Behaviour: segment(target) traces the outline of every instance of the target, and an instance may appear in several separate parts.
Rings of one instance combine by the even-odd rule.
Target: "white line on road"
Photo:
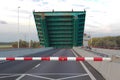
[[[72,76],[63,78],[55,79],[57,80],[61,80],[74,78],[79,77],[87,76],[89,74],[81,74],[83,75]]]
[[[40,73],[38,74],[33,74],[36,75],[81,75],[83,73]]]
[[[96,79],[93,75],[87,68],[83,63],[83,62],[80,61],[81,64],[90,77],[92,80],[96,80]],[[78,57],[74,51],[72,50],[71,50],[76,57]]]
[[[40,62],[39,64],[34,67],[36,68],[40,66]]]
[[[9,76],[4,76],[0,77],[1,78],[3,78],[14,77],[19,75],[7,75]]]
[[[17,80],[19,80],[26,76],[26,74],[23,74],[16,79]]]
[[[40,76],[35,75],[27,74],[29,76],[39,78],[51,80],[56,80],[51,78]]]
[[[82,75],[82,73],[31,73],[31,75]],[[21,74],[12,73],[10,74],[0,74],[1,77],[2,75],[4,76],[7,75],[5,76],[14,75],[23,75]],[[27,75],[30,73],[26,74]]]
[[[38,64],[34,67],[31,69],[34,69],[40,66],[40,63]]]

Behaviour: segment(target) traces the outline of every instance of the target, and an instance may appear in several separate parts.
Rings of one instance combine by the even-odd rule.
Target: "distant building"
[[[88,41],[90,40],[91,36],[85,33],[84,32],[83,42],[83,46],[88,46]]]

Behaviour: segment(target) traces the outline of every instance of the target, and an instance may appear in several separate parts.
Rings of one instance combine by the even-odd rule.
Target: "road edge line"
[[[96,80],[96,79],[93,75],[87,68],[84,64],[83,62],[79,61],[80,63],[88,74],[92,80]],[[73,50],[72,48],[71,50],[76,57],[79,57],[77,55]]]

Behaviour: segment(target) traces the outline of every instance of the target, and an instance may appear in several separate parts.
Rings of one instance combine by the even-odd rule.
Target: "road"
[[[102,53],[91,50],[84,50],[90,52],[91,52],[96,55],[103,57],[109,57],[109,55],[107,54]]]
[[[69,61],[8,61],[6,62],[0,63],[0,80],[91,80],[91,75],[88,71],[88,69],[87,71],[84,65],[79,62]],[[60,56],[73,57],[75,56],[72,51],[71,49],[54,49],[52,50],[46,51],[33,54],[29,55],[26,56],[29,57],[36,57],[41,56],[41,57],[45,56],[45,57],[49,56],[53,56],[55,57]]]

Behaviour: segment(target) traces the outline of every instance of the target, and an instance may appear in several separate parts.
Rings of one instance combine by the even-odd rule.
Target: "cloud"
[[[119,30],[120,26],[120,22],[118,20],[118,22],[111,24],[110,24],[107,26],[111,29],[112,33],[114,33],[119,32],[120,35],[120,29]]]
[[[5,21],[4,21],[0,20],[0,24],[9,24]]]
[[[41,0],[31,0],[34,2],[39,2]]]
[[[0,3],[0,12],[1,10],[0,16],[1,14],[0,18],[2,19],[0,22],[1,25],[4,26],[5,26],[4,28],[2,27],[1,31],[4,31],[5,33],[6,29],[12,29],[11,28],[11,27],[9,28],[11,22],[12,23],[17,24],[18,9],[18,5],[21,6],[20,11],[20,25],[28,25],[29,21],[29,15],[33,15],[32,12],[32,10],[39,11],[52,11],[53,8],[56,11],[71,11],[72,8],[74,11],[78,11],[86,9],[86,16],[85,27],[85,31],[92,31],[96,34],[100,34],[104,35],[105,34],[109,35],[111,33],[116,33],[117,30],[117,33],[120,33],[120,26],[119,28],[120,22],[116,23],[118,21],[120,21],[120,9],[119,11],[120,4],[119,6],[120,1],[118,0],[114,1],[114,0],[80,0],[47,0],[1,0]],[[31,17],[31,25],[35,26],[34,19],[35,18]],[[5,23],[9,22],[8,26],[3,24],[7,24]],[[24,28],[26,27],[20,26]],[[7,28],[5,29],[4,29],[5,27]],[[7,1],[7,3],[5,2]]]
[[[45,5],[49,3],[47,2],[41,2]]]
[[[19,13],[26,14],[30,14],[31,12],[27,10],[23,9],[21,9],[20,8]],[[19,11],[15,9],[12,10],[9,10],[16,13]]]
[[[22,1],[24,0],[20,0],[18,1]]]
[[[0,42],[4,42],[3,41],[8,42],[11,41],[9,42],[13,41],[16,41],[18,38],[18,24],[9,24],[3,25],[5,24],[0,24],[1,27],[0,32]],[[31,40],[37,40],[38,41],[37,31],[35,27],[36,26],[30,26],[30,33],[29,30],[29,26],[27,25],[24,26],[20,24],[19,31],[19,35],[20,39],[24,39],[28,40],[29,38],[29,33],[30,35]]]
[[[58,0],[64,2],[67,0]]]
[[[93,10],[90,12],[98,12],[98,13],[102,11],[97,10]]]
[[[99,28],[99,26],[97,26],[90,24],[86,24],[86,27],[93,28]]]
[[[72,6],[83,7],[85,7],[85,5],[76,4],[72,4]]]
[[[0,42],[13,42],[18,40],[18,33],[16,32],[6,32],[4,33],[0,33]],[[29,41],[29,33],[25,33],[23,32],[19,34],[19,38],[23,40]],[[37,34],[35,33],[31,33],[30,35],[30,39],[34,41],[39,41],[38,38]]]

